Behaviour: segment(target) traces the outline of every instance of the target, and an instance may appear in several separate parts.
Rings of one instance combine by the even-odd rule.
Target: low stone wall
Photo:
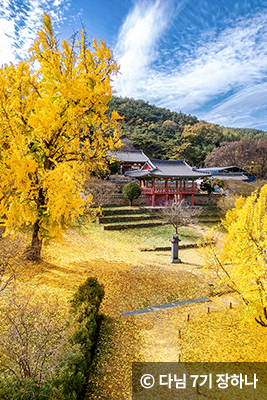
[[[160,247],[146,248],[141,248],[140,251],[147,252],[164,251],[169,251],[171,250],[171,246],[158,246]],[[189,243],[185,244],[179,244],[179,249],[183,249],[198,248],[199,246],[199,244],[197,243]],[[202,242],[201,241],[201,246],[206,246],[210,245],[210,243]]]
[[[219,200],[223,195],[218,193],[213,194],[209,196],[210,195],[202,193],[198,193],[194,195],[194,204],[197,205],[202,205],[209,204],[216,205]],[[191,201],[191,195],[188,195],[188,200]]]
[[[195,205],[216,204],[221,197],[223,195],[219,194],[212,194],[210,197],[206,194],[195,194],[194,197],[194,201]],[[104,206],[128,206],[129,204],[128,200],[121,194],[116,194],[112,195],[109,195],[104,204]],[[133,205],[138,206],[146,206],[146,195],[142,194],[138,199],[134,200]],[[186,195],[186,203],[191,204],[191,195]]]

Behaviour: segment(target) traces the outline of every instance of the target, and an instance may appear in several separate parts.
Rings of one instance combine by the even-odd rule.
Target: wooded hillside
[[[157,107],[149,104],[141,100],[133,100],[133,99],[113,97],[109,104],[110,111],[116,110],[124,119],[122,120],[123,138],[128,139],[135,149],[142,149],[148,156],[161,159],[172,158],[172,148],[179,148],[182,144],[182,140],[181,136],[185,125],[193,125],[199,122],[197,118],[187,114],[172,112],[169,110]]]
[[[172,112],[166,109],[157,107],[144,101],[125,98],[113,97],[109,104],[109,108],[110,112],[114,110],[125,118],[120,122],[122,127],[123,135],[122,139],[125,145],[125,149],[132,149],[143,150],[149,157],[161,159],[180,159],[185,158],[188,163],[193,166],[203,166],[206,157],[223,142],[235,142],[247,138],[256,139],[263,138],[267,139],[267,132],[254,129],[228,128],[198,120],[195,116],[187,115],[181,112]]]

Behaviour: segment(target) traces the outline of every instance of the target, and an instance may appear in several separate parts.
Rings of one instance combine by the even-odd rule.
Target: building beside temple
[[[132,171],[134,171],[142,168],[149,159],[143,152],[142,150],[135,150],[133,151],[124,151],[110,152],[108,153],[108,157],[113,160],[116,160],[120,171],[120,174],[123,175],[127,172]]]
[[[173,201],[178,201],[180,202],[185,199],[186,195],[191,195],[191,204],[194,205],[194,194],[199,191],[195,183],[196,180],[211,175],[210,173],[203,172],[191,167],[183,160],[167,160],[149,159],[140,170],[126,172],[125,175],[139,180],[142,193],[147,195],[146,204],[149,206],[161,206]]]
[[[199,168],[198,171],[206,172],[211,174],[211,179],[218,178],[216,179],[225,180],[233,179],[236,180],[240,180],[248,182],[256,181],[256,177],[246,170],[240,167],[236,166],[225,166],[223,167],[215,167]]]

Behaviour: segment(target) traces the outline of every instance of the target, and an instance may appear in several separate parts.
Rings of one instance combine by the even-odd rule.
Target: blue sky
[[[82,24],[85,26],[89,39],[95,37],[104,40],[113,52],[115,59],[120,66],[120,73],[113,83],[114,89],[119,96],[145,100],[155,105],[197,116],[200,119],[225,126],[251,128],[267,130],[267,2],[259,0],[87,0],[0,0],[0,64],[14,62],[24,57],[36,35],[44,12],[48,13],[52,18],[55,31],[59,39],[68,39],[73,32],[80,31]]]

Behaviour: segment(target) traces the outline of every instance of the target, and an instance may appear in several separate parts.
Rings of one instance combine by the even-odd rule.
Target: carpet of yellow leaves
[[[182,332],[181,343],[181,352],[183,357],[183,361],[192,362],[266,362],[267,358],[266,328],[263,327],[256,323],[252,325],[246,322],[242,319],[243,313],[243,306],[233,306],[233,309],[228,308],[214,312],[206,313],[193,319],[187,323],[185,328]]]
[[[64,241],[60,243],[52,242],[43,249],[43,262],[33,266],[29,269],[31,280],[37,282],[40,289],[46,285],[67,297],[71,297],[72,293],[90,276],[96,277],[105,286],[105,297],[101,307],[104,317],[100,332],[100,342],[96,352],[87,394],[87,399],[131,399],[131,365],[133,361],[178,361],[180,352],[183,361],[245,361],[250,349],[253,354],[249,360],[267,360],[267,349],[262,345],[264,330],[257,326],[257,331],[253,331],[257,338],[252,340],[251,328],[241,328],[238,322],[239,310],[235,305],[233,310],[219,311],[225,306],[215,301],[172,308],[135,316],[121,317],[121,313],[170,302],[209,296],[211,289],[207,283],[195,274],[202,265],[196,249],[179,250],[182,264],[170,264],[170,252],[141,252],[140,247],[144,244],[143,235],[153,235],[153,230],[147,229],[141,233],[103,231],[97,224],[91,224],[88,228],[68,230]],[[179,330],[182,330],[182,338],[179,342]],[[261,354],[261,358],[257,359],[257,354]],[[209,306],[210,313],[206,314]],[[186,322],[190,314],[190,321]]]
[[[97,224],[92,224],[86,229],[69,230],[64,241],[60,243],[52,242],[43,249],[43,262],[35,265],[28,269],[30,279],[37,283],[40,291],[47,286],[69,297],[88,276],[95,276],[105,287],[105,296],[101,310],[105,316],[100,333],[100,343],[96,354],[91,381],[89,398],[107,398],[126,399],[131,397],[131,365],[132,361],[145,360],[149,362],[147,346],[147,328],[151,325],[149,318],[154,317],[157,313],[142,316],[121,317],[121,313],[174,301],[200,297],[207,295],[209,290],[205,282],[198,279],[195,275],[191,274],[189,270],[200,266],[196,251],[183,250],[181,254],[185,264],[179,265],[174,265],[169,262],[170,252],[153,252],[145,253],[140,251],[140,247],[147,244],[153,234],[153,229],[144,229],[140,232],[105,232]],[[155,356],[155,360],[160,360],[162,349],[155,344],[154,349],[150,350]],[[168,230],[165,238],[167,246],[170,235]],[[157,328],[157,320],[152,325]],[[193,231],[194,239],[197,235]]]

